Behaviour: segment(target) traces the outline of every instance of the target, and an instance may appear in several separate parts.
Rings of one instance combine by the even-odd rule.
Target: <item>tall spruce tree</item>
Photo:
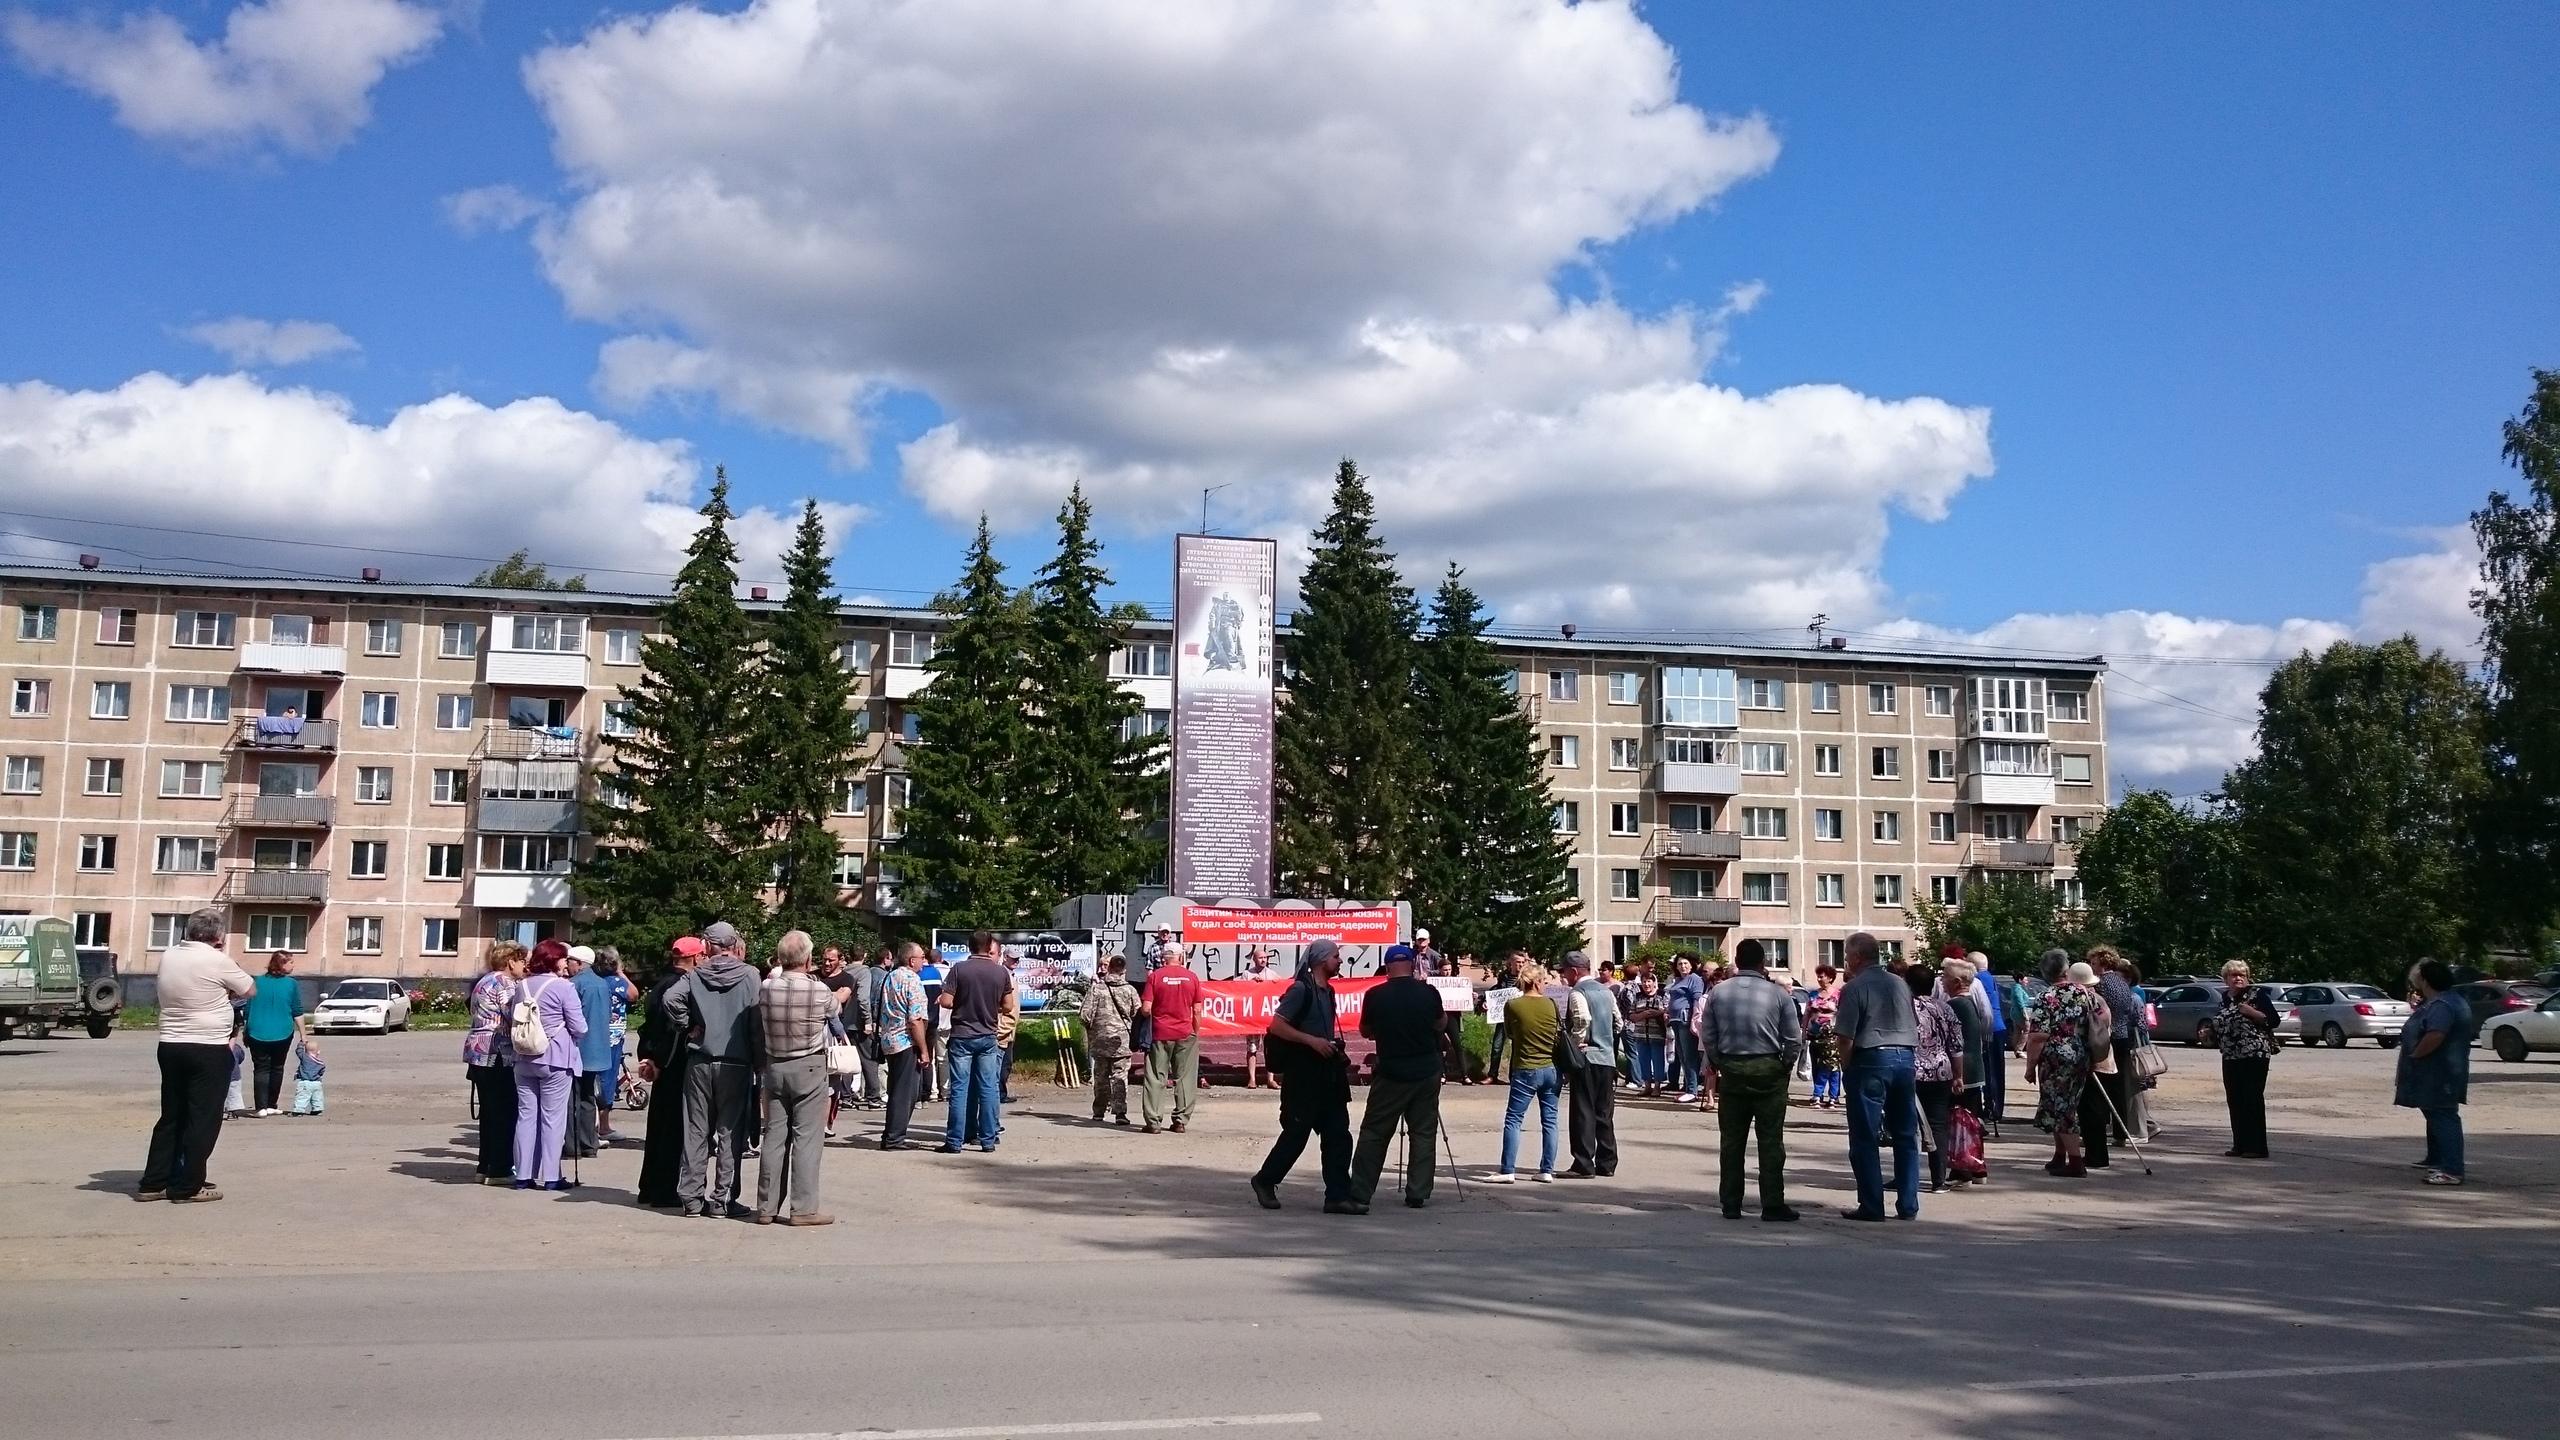
[[[2489,782],[2474,836],[2474,860],[2485,938],[2521,946],[2542,946],[2560,919],[2560,371],[2535,370],[2533,391],[2522,413],[2505,425],[2503,452],[2527,483],[2520,498],[2496,491],[2471,519],[2482,556],[2480,586],[2473,592],[2473,607],[2482,619],[2487,678],[2485,717]]]
[[[1049,916],[1037,906],[1035,870],[1020,830],[1021,798],[1029,788],[1025,773],[1028,625],[1023,598],[1008,589],[982,516],[958,589],[936,600],[950,620],[927,667],[931,682],[909,702],[919,739],[903,749],[911,790],[896,851],[910,909],[931,926],[964,927],[1045,923]]]
[[[762,665],[749,619],[736,598],[736,551],[729,534],[728,481],[719,470],[665,613],[663,634],[643,646],[641,679],[623,691],[632,733],[607,740],[616,802],[601,798],[586,808],[597,848],[580,885],[584,900],[601,910],[598,937],[642,957],[662,957],[673,938],[721,918],[744,925],[760,917],[766,850],[756,802],[756,775],[762,768],[755,715],[763,701]]]
[[[770,699],[758,709],[760,789],[783,925],[804,928],[827,924],[843,910],[834,876],[838,840],[827,824],[844,781],[855,774],[860,752],[850,678],[837,661],[837,598],[833,592],[825,527],[815,500],[807,502],[790,551],[784,556],[787,590],[783,606],[769,626],[765,659]]]
[[[1482,638],[1490,621],[1454,563],[1433,598],[1430,635],[1421,642],[1414,677],[1415,730],[1431,765],[1421,801],[1410,895],[1417,920],[1430,926],[1445,949],[1490,957],[1514,945],[1550,958],[1583,944],[1578,896],[1570,869],[1571,847],[1553,830],[1551,798],[1534,728],[1508,684],[1517,675]]]
[[[1058,514],[1058,550],[1030,589],[1028,745],[1015,769],[1024,783],[1016,811],[1038,911],[1077,895],[1127,892],[1156,871],[1165,843],[1148,828],[1164,817],[1167,794],[1163,736],[1142,733],[1143,701],[1111,677],[1109,661],[1128,636],[1128,620],[1100,600],[1109,580],[1090,532],[1091,510],[1078,485]]]
[[[1387,900],[1403,895],[1411,877],[1423,753],[1415,737],[1411,704],[1417,610],[1375,530],[1372,497],[1353,460],[1339,463],[1332,513],[1316,533],[1292,625],[1289,694],[1277,717],[1274,796],[1277,864],[1282,892],[1295,897]]]

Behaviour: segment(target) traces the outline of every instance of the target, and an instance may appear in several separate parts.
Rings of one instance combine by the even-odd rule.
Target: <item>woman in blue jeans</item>
[[[2416,1003],[2398,1044],[2394,1104],[2419,1110],[2425,1119],[2426,1155],[2418,1165],[2426,1171],[2425,1183],[2435,1186],[2459,1186],[2465,1183],[2464,1139],[2459,1108],[2467,1099],[2472,1019],[2467,1003],[2453,991],[2454,976],[2446,963],[2428,959],[2409,971],[2410,991]]]
[[[1491,1183],[1513,1184],[1522,1125],[1533,1098],[1542,1114],[1540,1165],[1532,1178],[1541,1184],[1552,1181],[1561,1140],[1560,1077],[1553,1060],[1564,1028],[1561,1004],[1541,993],[1548,980],[1541,966],[1525,965],[1516,983],[1524,992],[1507,1004],[1501,1019],[1511,1060],[1510,1087],[1499,1171],[1485,1178]]]

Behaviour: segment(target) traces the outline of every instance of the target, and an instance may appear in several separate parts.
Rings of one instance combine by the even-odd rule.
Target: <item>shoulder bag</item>
[[[1560,1075],[1568,1078],[1579,1074],[1585,1065],[1582,1044],[1571,1034],[1569,1024],[1570,1002],[1574,993],[1569,990],[1565,1000],[1551,1001],[1557,1012],[1557,1037],[1554,1048],[1554,1064]]]
[[[539,1004],[539,992],[529,979],[518,987],[510,1008],[509,1039],[516,1053],[523,1056],[536,1057],[547,1055],[550,1048],[550,1038],[541,1016]]]

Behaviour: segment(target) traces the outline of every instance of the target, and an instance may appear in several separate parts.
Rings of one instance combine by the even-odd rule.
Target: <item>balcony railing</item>
[[[1657,767],[1656,789],[1665,794],[1731,796],[1741,792],[1741,771],[1737,763],[1709,763],[1662,760]]]
[[[2053,841],[2032,841],[1974,840],[1969,848],[1968,863],[1972,868],[2006,870],[2045,870],[2055,867],[2057,846]]]
[[[1661,928],[1727,928],[1741,924],[1741,908],[1739,900],[1730,898],[1664,896],[1656,899],[1650,908],[1649,923]]]
[[[475,875],[472,882],[471,903],[476,908],[487,910],[570,909],[574,904],[571,874],[565,872],[537,874],[515,873],[496,873],[483,871]]]
[[[578,760],[583,758],[583,734],[575,727],[523,727],[500,721],[484,725],[476,755],[482,759],[539,760]]]
[[[495,686],[520,686],[585,689],[588,683],[589,666],[586,654],[575,652],[531,651],[490,649],[483,652],[483,683]]]
[[[483,832],[534,834],[576,834],[582,829],[581,804],[573,798],[500,798],[483,796],[478,804],[473,828]]]
[[[230,904],[255,903],[326,904],[329,874],[321,869],[234,868],[227,872],[217,899]]]
[[[300,719],[287,723],[282,717],[244,716],[237,721],[233,737],[234,745],[263,750],[293,750],[317,752],[334,752],[338,745],[338,721],[323,719]],[[295,727],[290,730],[283,728],[289,723]]]
[[[1740,857],[1740,836],[1736,832],[1725,830],[1690,831],[1661,827],[1652,831],[1648,839],[1646,859],[1673,859],[1735,860]]]
[[[343,645],[252,642],[241,645],[239,668],[244,671],[282,675],[341,677],[347,672],[347,650]]]
[[[225,814],[223,824],[235,828],[327,828],[334,824],[334,797],[322,795],[300,796],[256,794],[237,798]]]

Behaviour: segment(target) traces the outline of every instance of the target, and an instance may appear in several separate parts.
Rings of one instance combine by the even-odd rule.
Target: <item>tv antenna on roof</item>
[[[1812,635],[1815,648],[1823,648],[1825,644],[1825,631],[1830,622],[1828,613],[1816,613],[1807,628]]]

